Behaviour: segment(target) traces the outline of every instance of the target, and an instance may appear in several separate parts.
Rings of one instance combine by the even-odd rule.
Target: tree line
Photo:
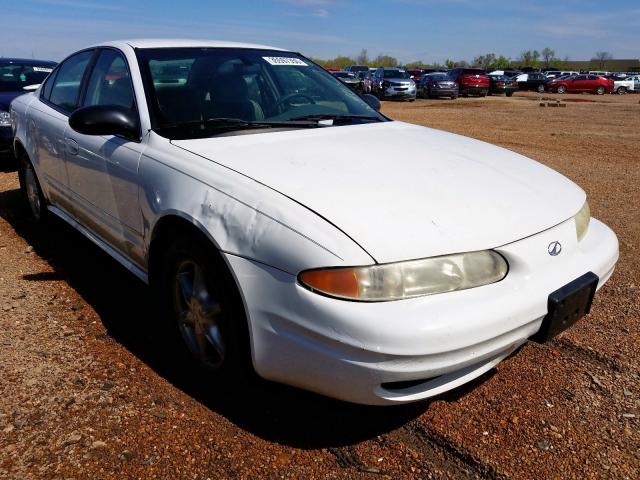
[[[413,61],[403,65],[396,57],[381,54],[373,58],[369,57],[367,49],[362,49],[360,53],[354,57],[341,55],[331,59],[312,58],[315,62],[324,67],[332,67],[343,68],[350,65],[369,65],[379,67],[390,67],[403,66],[407,68],[435,68],[476,67],[486,69],[501,69],[513,67],[532,67],[536,68],[549,67],[555,67],[561,69],[568,69],[569,56],[566,56],[562,59],[556,56],[556,50],[546,47],[540,51],[536,50],[525,50],[515,59],[492,53],[480,54],[471,61],[446,59],[444,63],[433,63],[429,64],[422,61]],[[606,61],[613,59],[612,55],[605,51],[598,51],[591,60],[598,62],[599,68],[603,69]]]

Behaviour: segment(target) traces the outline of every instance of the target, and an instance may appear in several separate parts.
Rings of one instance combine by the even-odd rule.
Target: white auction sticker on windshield
[[[271,65],[284,66],[309,66],[305,62],[297,58],[291,57],[261,57]]]
[[[52,70],[52,68],[42,67],[32,67],[32,70],[35,72],[45,72],[50,73]]]

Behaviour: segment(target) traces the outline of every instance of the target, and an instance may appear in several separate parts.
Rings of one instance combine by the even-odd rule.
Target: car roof
[[[28,59],[9,57],[0,57],[0,63],[15,63],[19,64],[40,65],[55,66],[57,62],[45,60]]]
[[[221,48],[245,48],[271,50],[286,51],[286,50],[276,47],[254,44],[235,42],[212,40],[190,39],[130,39],[126,40],[118,40],[102,43],[92,47],[105,46],[110,46],[122,49],[127,46],[144,49],[147,48],[196,48],[200,47]]]

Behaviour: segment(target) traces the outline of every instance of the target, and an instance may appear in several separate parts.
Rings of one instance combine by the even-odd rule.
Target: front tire
[[[567,91],[566,87],[567,86],[562,85],[558,86],[557,91],[558,94],[565,94]]]
[[[506,97],[511,97],[513,96],[513,92],[506,92]]]
[[[164,349],[186,363],[193,363],[215,379],[227,382],[244,382],[250,372],[251,361],[247,321],[241,299],[232,276],[223,259],[211,243],[194,235],[177,236],[160,254],[159,265],[151,278],[160,310],[159,315],[162,321],[156,333]]]
[[[543,84],[541,84],[537,86],[537,92],[539,93],[543,93],[545,92],[545,88]]]
[[[600,86],[595,90],[596,95],[602,95],[604,94],[606,90],[605,87],[601,86]]]

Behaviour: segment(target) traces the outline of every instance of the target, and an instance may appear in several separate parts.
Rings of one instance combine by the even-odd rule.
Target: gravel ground
[[[640,238],[640,96],[556,95],[567,103],[566,108],[540,108],[538,95],[520,93],[512,97],[384,103],[383,111],[393,118],[447,130],[505,146],[555,168],[580,184],[589,195],[592,214],[609,224],[619,235],[621,256],[616,273],[597,296],[591,314],[548,345],[529,344],[481,379],[435,400],[402,407],[370,408],[342,403],[263,381],[232,392],[203,381],[196,373],[159,355],[146,339],[143,326],[152,314],[146,288],[88,241],[61,222],[53,222],[48,232],[39,231],[24,219],[15,172],[9,166],[0,172],[0,471],[2,479],[255,478],[640,478],[639,258]]]

